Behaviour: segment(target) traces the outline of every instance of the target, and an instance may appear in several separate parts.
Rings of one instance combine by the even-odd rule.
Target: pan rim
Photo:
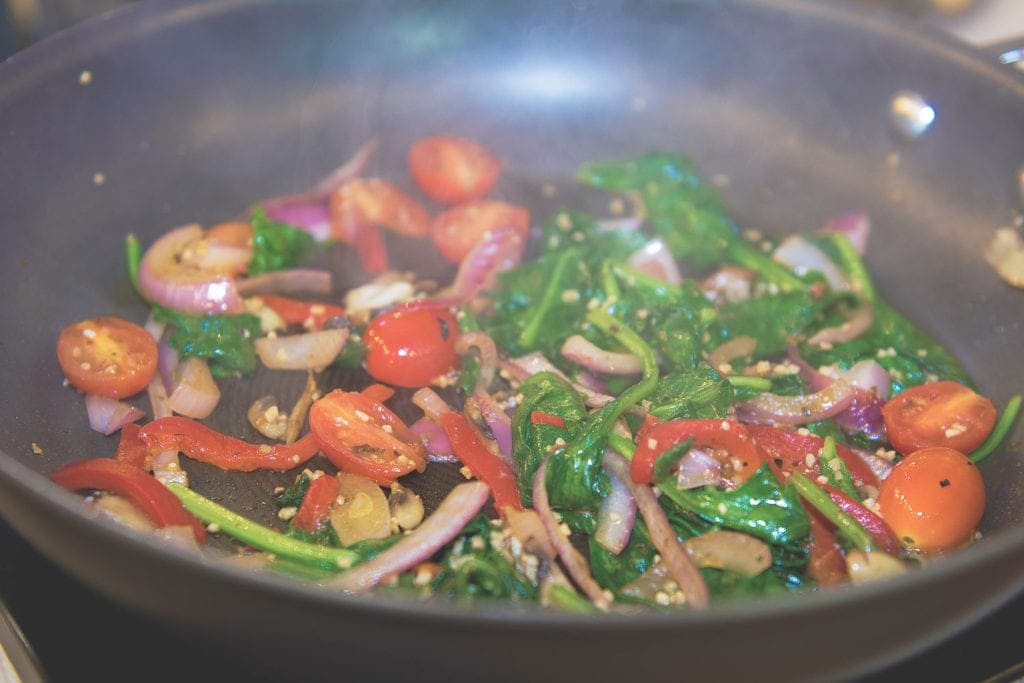
[[[617,615],[579,616],[509,609],[505,606],[471,612],[441,608],[437,603],[395,602],[372,596],[361,597],[325,592],[322,588],[266,573],[251,572],[205,558],[200,560],[184,551],[122,528],[116,523],[98,519],[97,532],[127,542],[132,549],[177,564],[302,600],[329,601],[344,609],[403,618],[434,619],[441,615],[465,625],[484,624],[511,628],[571,625],[580,629],[605,629],[627,623],[633,628],[661,628],[671,624],[709,624],[805,612],[815,612],[900,592],[912,583],[934,582],[970,571],[973,566],[1007,556],[1024,545],[1024,528],[1006,529],[977,544],[907,576],[876,584],[762,601],[730,603],[705,613],[651,614],[624,617]],[[273,0],[212,0],[159,0],[116,10],[33,45],[0,64],[0,100],[11,95],[41,73],[61,69],[87,58],[91,36],[102,34],[137,39],[140,31],[157,31],[174,24],[227,13],[238,7],[271,4]],[[957,63],[1024,100],[1024,76],[1011,69],[1004,69],[979,51],[936,30],[908,30],[904,22],[887,19],[885,14],[859,14],[847,9],[798,0],[737,0],[737,4],[765,7],[783,12],[806,11],[830,20],[858,26],[879,34],[914,40],[941,58],[954,59]],[[64,520],[85,518],[73,495],[62,491],[43,476],[0,449],[0,478],[30,494],[36,501],[58,511]],[[101,49],[108,50],[112,45],[107,41]]]

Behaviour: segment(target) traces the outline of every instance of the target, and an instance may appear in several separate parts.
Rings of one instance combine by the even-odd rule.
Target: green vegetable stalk
[[[294,539],[256,523],[218,504],[180,484],[171,483],[166,486],[189,511],[205,523],[215,525],[223,532],[254,548],[302,563],[336,571],[347,569],[362,559],[358,553],[342,548],[331,548]]]

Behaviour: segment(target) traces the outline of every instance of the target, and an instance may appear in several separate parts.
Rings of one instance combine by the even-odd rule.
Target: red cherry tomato
[[[370,321],[362,339],[367,347],[366,362],[367,371],[378,382],[403,387],[422,387],[456,367],[459,359],[454,346],[460,330],[455,316],[442,308],[422,307],[418,308],[398,308],[380,314]]]
[[[427,234],[430,216],[420,204],[389,182],[375,178],[357,178],[347,182],[332,194],[329,202],[333,237],[354,244],[367,227],[383,227],[403,235],[422,237]]]
[[[407,159],[408,167],[411,175],[424,194],[436,202],[444,204],[456,204],[482,198],[493,188],[501,171],[502,163],[493,153],[477,143],[467,139],[446,135],[439,135],[421,139],[410,148]]]
[[[422,471],[426,465],[425,449],[417,436],[391,411],[379,403],[358,392],[335,390],[312,404],[309,413],[310,428],[328,459],[341,470],[372,479],[381,485],[388,485],[396,479],[415,470]]]
[[[60,333],[57,343],[57,357],[65,376],[71,384],[84,393],[116,398],[131,396],[145,389],[157,370],[157,343],[143,327],[116,317],[104,316],[81,321],[65,327]]]
[[[986,497],[983,479],[975,464],[961,452],[945,447],[929,447],[914,452],[900,462],[882,484],[878,499],[880,514],[904,545],[931,553],[955,549],[969,542],[984,513]]]
[[[482,200],[454,207],[435,217],[430,224],[429,233],[440,253],[450,262],[460,263],[487,232],[505,226],[513,227],[524,239],[530,227],[530,215],[528,210],[522,207],[498,201]]]
[[[908,454],[923,448],[942,446],[967,454],[980,445],[992,430],[997,416],[997,410],[991,401],[959,383],[951,381],[937,381],[910,388],[891,398],[881,410],[889,441],[899,453]]]

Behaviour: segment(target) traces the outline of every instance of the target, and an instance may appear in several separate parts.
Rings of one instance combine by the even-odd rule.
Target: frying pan
[[[1008,446],[981,465],[991,494],[981,542],[888,583],[763,602],[728,604],[704,614],[585,618],[498,607],[464,610],[449,605],[341,595],[158,544],[84,511],[80,498],[56,489],[44,476],[66,461],[112,453],[113,442],[87,429],[81,397],[65,387],[52,350],[60,327],[91,315],[146,316],[122,274],[120,244],[129,231],[147,243],[172,226],[228,219],[257,199],[302,189],[373,135],[382,143],[370,172],[401,179],[404,152],[417,137],[446,130],[484,141],[507,161],[499,196],[531,204],[537,216],[572,194],[572,172],[583,161],[662,149],[688,151],[707,174],[729,179],[722,191],[739,224],[772,232],[814,229],[835,213],[864,208],[876,226],[867,255],[881,293],[963,360],[984,392],[1000,406],[1022,386],[1018,345],[1024,321],[1024,293],[1006,286],[985,264],[980,249],[994,228],[1011,223],[1018,199],[1017,172],[1024,160],[1024,83],[1018,74],[947,38],[913,29],[891,16],[803,2],[682,3],[282,2],[147,3],[119,11],[31,47],[0,66],[0,292],[0,387],[0,514],[44,554],[105,596],[213,647],[237,653],[240,662],[310,680],[355,675],[402,679],[425,673],[462,680],[615,680],[642,672],[716,680],[765,676],[790,680],[855,678],[966,629],[1018,593],[1024,581],[1024,479],[1017,428]],[[195,487],[247,515],[271,520],[269,493],[281,475],[231,476],[187,462]],[[930,131],[913,142],[894,134],[888,120],[889,100],[900,90],[920,91],[938,113]],[[228,381],[213,425],[244,434],[242,384]],[[418,483],[433,498],[451,473],[441,472]],[[284,400],[302,384],[269,378]],[[351,281],[361,276],[352,261],[330,264]],[[398,265],[420,265],[419,254],[405,250]],[[553,200],[540,200],[546,182],[562,192]]]

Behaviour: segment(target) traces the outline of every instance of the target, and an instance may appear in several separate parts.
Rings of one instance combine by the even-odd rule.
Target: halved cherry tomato
[[[367,348],[366,367],[369,374],[377,381],[396,386],[413,388],[427,386],[432,380],[454,369],[459,361],[455,349],[455,341],[459,334],[457,318],[445,309],[437,307],[400,307],[381,313],[371,320],[364,333],[363,340]]]
[[[502,163],[492,152],[475,142],[467,139],[448,135],[439,135],[421,139],[410,148],[407,158],[409,172],[422,191],[431,199],[441,204],[456,204],[482,198],[493,188],[500,174]]]
[[[328,475],[323,475],[312,480],[299,508],[292,521],[294,525],[300,529],[309,533],[316,533],[328,521],[339,492],[340,483],[337,477]]]
[[[382,485],[388,485],[396,479],[415,470],[422,471],[426,465],[426,455],[422,442],[394,413],[381,404],[360,393],[335,390],[314,402],[309,411],[309,423],[312,431],[328,459],[341,470],[367,477]]]
[[[798,471],[815,480],[820,475],[819,466],[816,461],[824,444],[824,439],[813,434],[764,425],[748,424],[746,428],[769,462],[783,472]],[[867,485],[877,488],[880,484],[879,479],[866,462],[847,446],[840,444],[836,444],[837,453],[846,465],[855,485],[859,487]],[[809,464],[806,457],[809,453],[815,457],[815,461]]]
[[[286,324],[293,325],[300,324],[311,330],[321,330],[328,319],[344,315],[345,309],[339,306],[320,302],[309,301],[274,295],[259,295],[265,306],[272,309]]]
[[[530,214],[526,208],[495,200],[481,200],[456,206],[436,216],[431,222],[429,228],[430,235],[437,248],[444,258],[453,263],[460,263],[487,232],[502,227],[513,227],[524,239],[530,227]]]
[[[309,433],[291,444],[253,444],[220,433],[196,421],[180,416],[170,416],[155,420],[143,426],[138,435],[152,453],[173,450],[184,452],[190,458],[215,465],[225,470],[238,471],[250,471],[261,469],[284,471],[291,469],[307,461],[320,451],[319,441]]]
[[[184,508],[176,496],[157,480],[134,465],[108,458],[96,458],[74,462],[62,467],[50,475],[51,479],[60,486],[71,491],[86,489],[104,490],[125,497],[137,507],[158,527],[173,526],[190,526],[198,543],[205,542],[206,530],[202,522]]]
[[[912,387],[892,397],[882,408],[882,415],[889,441],[898,452],[905,455],[924,448],[942,446],[968,454],[980,445],[992,430],[998,412],[991,401],[959,383],[951,381],[936,381]]]
[[[636,438],[637,446],[630,468],[632,479],[638,483],[652,483],[654,467],[658,457],[677,444],[694,437],[694,448],[711,449],[717,459],[732,469],[731,479],[737,485],[749,478],[761,465],[763,458],[743,424],[733,421],[717,419],[680,419],[654,423],[640,430]]]
[[[350,243],[356,243],[361,236],[361,229],[366,226],[383,227],[403,235],[416,236],[425,236],[428,230],[429,214],[420,204],[389,182],[375,178],[358,178],[346,182],[331,195],[329,203],[332,227],[332,237]]]
[[[881,515],[904,545],[930,553],[936,553],[958,548],[969,542],[984,513],[986,498],[984,483],[979,471],[972,461],[962,453],[946,447],[929,447],[914,452],[899,462],[882,485],[878,499]]]
[[[481,436],[469,421],[461,414],[454,412],[444,412],[439,417],[439,421],[448,439],[457,458],[467,467],[474,476],[483,481],[490,487],[496,511],[504,518],[507,506],[518,510],[523,510],[521,498],[515,476],[507,464],[485,446]]]
[[[57,339],[57,357],[64,374],[70,383],[83,392],[111,398],[120,398],[133,395],[146,388],[157,370],[157,343],[148,331],[135,324],[114,316],[102,316],[81,321],[65,327]]]

